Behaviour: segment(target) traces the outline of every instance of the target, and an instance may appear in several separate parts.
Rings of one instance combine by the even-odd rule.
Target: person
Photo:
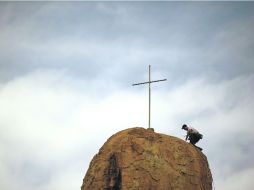
[[[185,140],[187,140],[185,141],[190,140],[190,143],[194,145],[201,139],[203,138],[203,135],[201,134],[195,129],[191,127],[189,127],[185,124],[183,124],[182,129],[187,131],[187,134]]]

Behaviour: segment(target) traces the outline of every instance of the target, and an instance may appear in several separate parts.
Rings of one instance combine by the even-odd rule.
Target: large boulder
[[[131,128],[117,133],[109,138],[92,160],[85,176],[81,190],[212,190],[212,177],[206,157],[203,153],[192,145],[178,138],[153,132],[153,131],[142,128]]]

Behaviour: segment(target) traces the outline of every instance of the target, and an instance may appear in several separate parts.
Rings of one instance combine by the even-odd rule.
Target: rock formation
[[[212,177],[207,160],[205,155],[192,145],[178,138],[153,132],[153,131],[141,128],[131,128],[117,133],[109,138],[92,160],[85,176],[81,190],[212,190]]]

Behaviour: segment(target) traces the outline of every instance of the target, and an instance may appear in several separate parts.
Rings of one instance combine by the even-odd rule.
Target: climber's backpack
[[[203,135],[199,133],[199,138],[202,139],[203,137]]]

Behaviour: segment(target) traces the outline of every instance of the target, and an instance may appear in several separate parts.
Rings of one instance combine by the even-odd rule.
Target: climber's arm
[[[189,136],[189,135],[188,131],[186,135],[185,141],[187,141]]]

